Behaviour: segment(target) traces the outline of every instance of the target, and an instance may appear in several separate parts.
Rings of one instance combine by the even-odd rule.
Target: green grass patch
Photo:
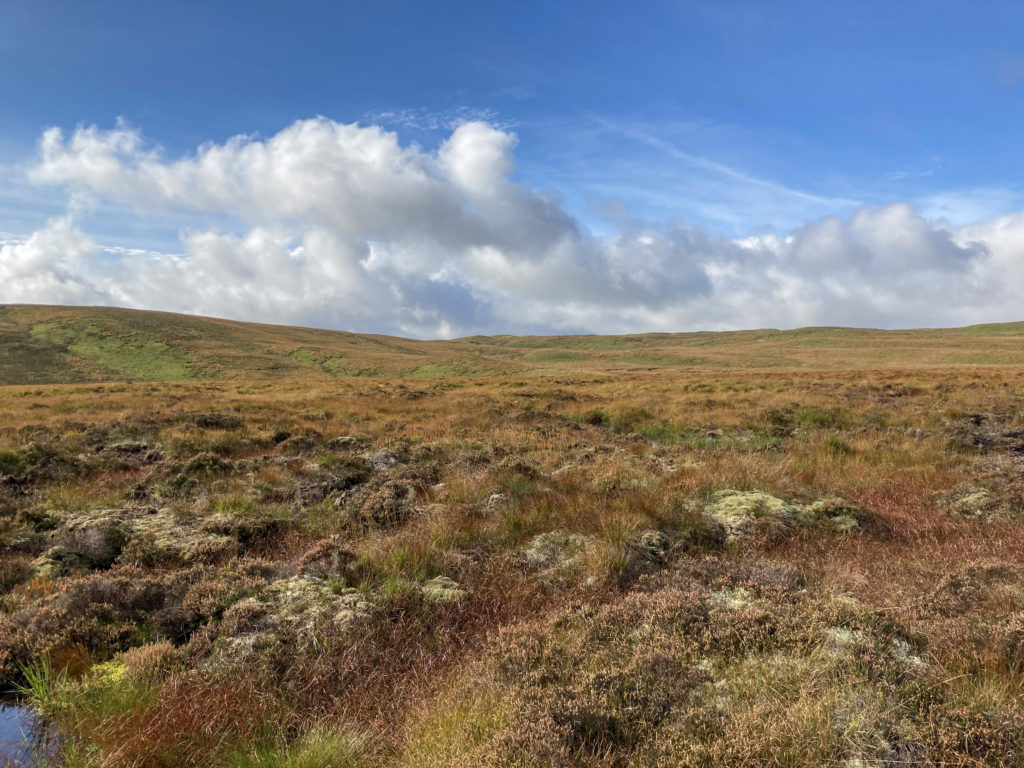
[[[300,349],[293,351],[289,356],[298,362],[311,365],[317,365],[318,361],[314,357],[310,349],[300,348]]]
[[[249,752],[236,752],[217,764],[219,768],[357,768],[368,765],[369,751],[364,738],[350,731],[322,726],[313,729],[291,744],[266,746]]]
[[[322,364],[324,368],[333,374],[338,375],[342,375],[347,372],[348,364],[347,358],[342,356],[332,356],[324,360]]]
[[[830,435],[825,439],[825,450],[831,455],[836,457],[852,455],[855,451],[847,442],[836,436]]]
[[[669,355],[636,353],[629,353],[617,356],[617,362],[628,365],[648,367],[679,367],[703,365],[708,362],[705,358],[693,357],[682,358]]]
[[[489,375],[494,372],[487,370],[475,370],[464,367],[456,363],[446,362],[430,362],[418,366],[402,374],[405,378],[435,378],[481,376]]]
[[[7,475],[16,476],[21,474],[26,468],[28,464],[28,459],[23,455],[14,451],[0,451],[0,475]]]
[[[844,429],[852,426],[853,420],[852,415],[843,409],[835,408],[823,408],[815,406],[804,406],[796,409],[793,413],[791,419],[794,426],[808,426]]]
[[[637,427],[653,420],[653,415],[647,410],[643,408],[628,408],[630,409],[620,410],[612,415],[609,421],[611,426],[616,432],[623,433],[627,433],[635,431]]]
[[[1024,336],[1024,322],[1010,322],[1006,323],[978,324],[954,330],[954,332],[967,335],[984,335],[989,336],[993,335],[1004,336]]]
[[[65,347],[67,351],[81,357],[110,371],[130,379],[161,381],[177,381],[192,380],[196,378],[191,372],[187,355],[179,349],[139,333],[121,331],[116,333],[93,324],[77,327],[70,327],[57,322],[37,323],[31,329],[31,335],[35,338]]]
[[[677,425],[659,421],[653,421],[648,423],[638,426],[635,431],[647,440],[653,443],[673,444],[679,442],[685,431],[683,428]]]
[[[555,349],[542,349],[529,352],[523,356],[523,360],[527,362],[547,363],[568,362],[573,362],[585,359],[587,355],[579,351]]]

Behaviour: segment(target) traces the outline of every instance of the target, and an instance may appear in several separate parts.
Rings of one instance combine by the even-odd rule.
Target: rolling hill
[[[251,323],[167,313],[113,308],[0,305],[0,386],[116,380],[156,381],[279,379],[325,379],[355,376],[426,377],[549,374],[668,369],[837,369],[967,365],[1024,365],[1024,323],[989,324],[963,328],[889,331],[845,328],[806,328],[784,331],[770,329],[730,332],[660,333],[608,336],[586,335],[538,336],[477,336],[445,341],[425,341],[378,335]]]

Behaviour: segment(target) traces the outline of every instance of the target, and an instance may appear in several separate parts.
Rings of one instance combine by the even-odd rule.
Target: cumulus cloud
[[[0,297],[7,302],[39,303],[41,296],[43,301],[57,303],[76,304],[105,301],[108,297],[95,287],[90,277],[89,259],[96,251],[96,246],[88,237],[73,225],[68,216],[49,220],[44,228],[39,230],[22,242],[10,241],[0,247]]]
[[[57,128],[45,131],[29,175],[34,184],[63,186],[79,210],[83,200],[122,208],[125,216],[194,218],[195,228],[183,231],[181,255],[98,247],[67,214],[26,239],[0,247],[0,302],[98,303],[429,337],[488,332],[592,331],[603,332],[839,324],[895,326],[938,325],[1016,318],[1016,298],[1024,285],[1024,213],[958,229],[926,219],[906,203],[859,210],[847,219],[824,218],[783,236],[768,235],[739,241],[717,238],[679,221],[648,223],[622,216],[620,232],[597,236],[586,231],[552,195],[515,178],[516,135],[482,121],[461,123],[435,151],[401,143],[396,134],[374,126],[348,125],[320,118],[298,121],[268,139],[241,136],[171,159],[126,124],[107,130],[83,126],[67,138]],[[213,218],[226,224],[215,230],[201,225]]]

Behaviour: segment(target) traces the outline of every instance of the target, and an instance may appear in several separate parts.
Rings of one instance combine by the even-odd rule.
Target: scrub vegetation
[[[9,695],[29,699],[59,731],[68,768],[201,766],[205,768],[483,766],[994,766],[1019,764],[1024,747],[1024,369],[942,364],[945,354],[979,354],[996,335],[1007,343],[989,353],[1015,356],[1015,330],[920,332],[915,351],[869,348],[870,332],[818,329],[764,335],[804,361],[802,370],[740,369],[737,349],[708,334],[700,367],[620,367],[633,338],[490,339],[486,360],[432,353],[426,343],[352,337],[346,348],[315,342],[317,332],[269,327],[248,342],[264,360],[288,360],[295,377],[216,379],[215,334],[183,347],[187,325],[222,322],[175,318],[164,335],[157,315],[116,348],[102,333],[106,310],[79,326],[50,309],[7,308],[3,323],[22,312],[51,313],[25,344],[61,343],[63,360],[101,349],[74,371],[95,373],[137,350],[148,372],[176,379],[160,344],[181,350],[191,381],[25,383],[0,388],[0,681]],[[645,356],[659,360],[679,337],[655,335]],[[467,339],[438,349],[475,348]],[[528,369],[528,354],[549,372]]]

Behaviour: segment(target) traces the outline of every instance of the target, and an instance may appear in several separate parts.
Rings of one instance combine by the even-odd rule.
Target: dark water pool
[[[54,764],[46,758],[55,755],[56,743],[52,730],[39,720],[32,709],[13,702],[1,702],[0,707],[0,768],[37,768]]]

